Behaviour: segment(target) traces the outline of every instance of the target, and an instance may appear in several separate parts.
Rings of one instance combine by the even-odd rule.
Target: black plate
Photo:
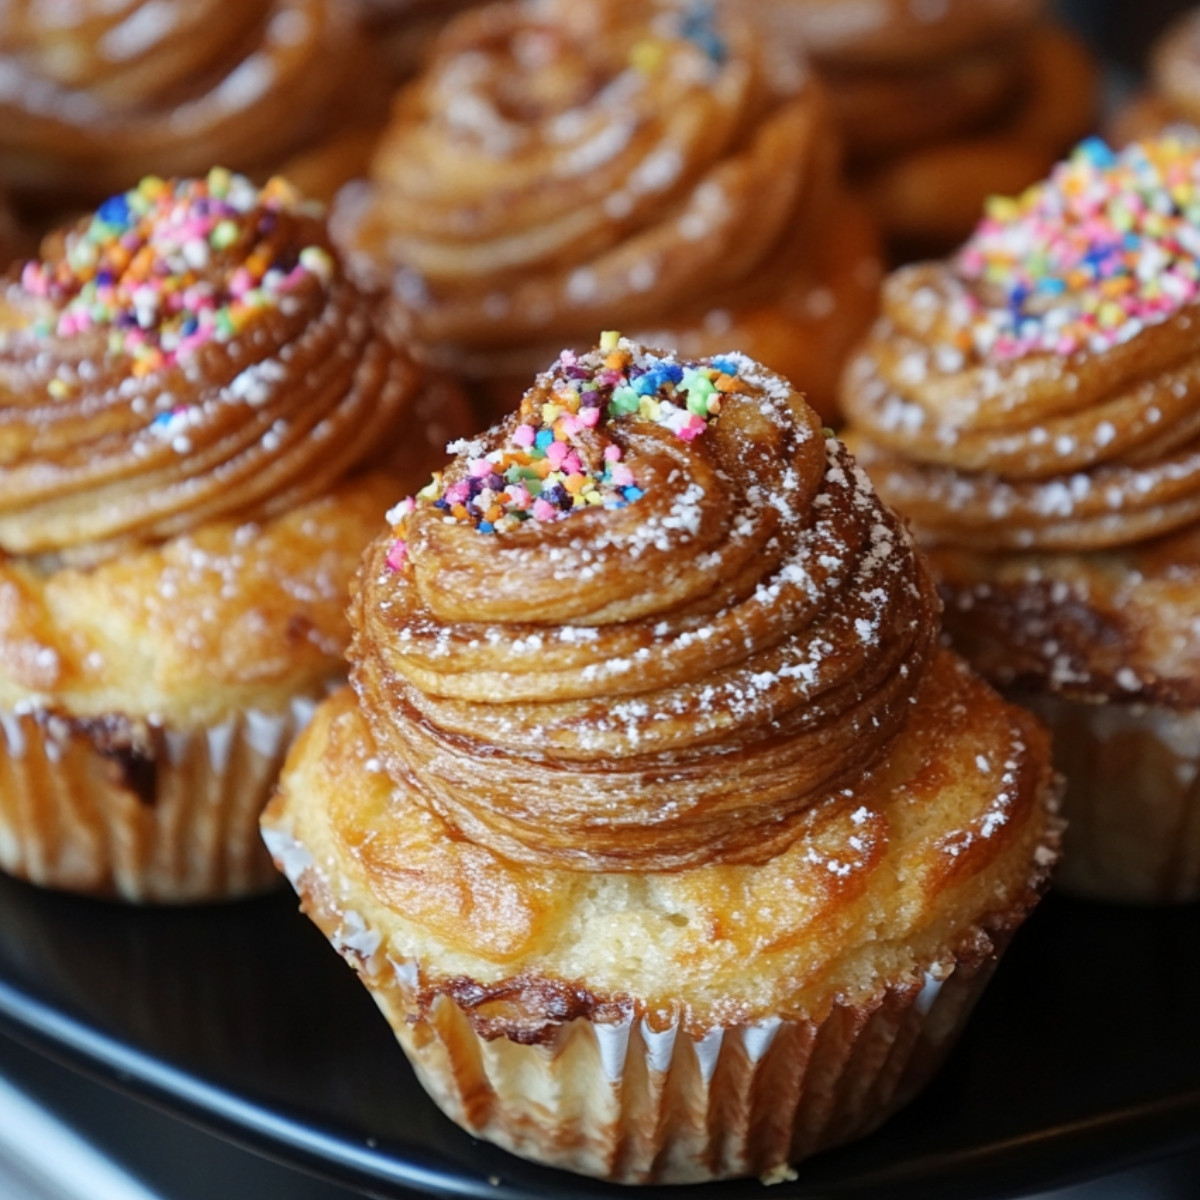
[[[365,990],[286,895],[225,907],[185,910],[135,910],[48,893],[0,878],[0,1026],[27,1044],[276,1158],[382,1195],[408,1188],[439,1195],[493,1198],[626,1196],[633,1192],[529,1165],[460,1132],[426,1099]],[[926,1094],[874,1136],[801,1165],[797,1181],[770,1189],[770,1198],[990,1198],[1082,1179],[1144,1159],[1200,1145],[1200,905],[1152,912],[1109,908],[1051,898],[1020,933],[948,1065]],[[764,1196],[757,1180],[705,1186],[711,1200]],[[680,1200],[680,1190],[655,1187],[635,1194]]]

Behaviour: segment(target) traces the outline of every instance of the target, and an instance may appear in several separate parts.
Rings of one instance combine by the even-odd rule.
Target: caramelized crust
[[[936,599],[899,523],[878,501],[862,473],[782,379],[741,359],[740,385],[702,435],[687,441],[646,420],[608,427],[645,495],[623,509],[593,508],[559,522],[532,522],[489,537],[431,507],[418,507],[406,526],[409,566],[397,573],[388,566],[393,537],[380,537],[367,552],[359,591],[352,605],[354,679],[389,773],[414,782],[429,804],[471,839],[518,861],[606,870],[666,869],[717,859],[761,859],[792,838],[806,810],[879,757],[902,726],[935,635]],[[568,380],[553,371],[539,378],[517,414],[470,447],[444,474],[447,487],[466,476],[469,462],[500,446]],[[603,459],[598,432],[585,430],[578,440],[585,462]]]
[[[47,5],[33,0],[14,0],[5,6],[0,48],[5,83],[0,97],[0,178],[17,190],[92,201],[130,186],[146,173],[187,174],[205,171],[216,163],[264,176],[281,167],[287,156],[319,142],[379,123],[387,96],[373,81],[376,69],[365,42],[360,40],[351,5],[317,0],[195,0],[171,5],[135,0]],[[344,175],[320,194],[329,196]],[[320,178],[310,170],[305,187]]]
[[[797,69],[776,63],[755,28],[730,6],[708,19],[662,0],[610,0],[586,5],[549,0],[537,5],[493,5],[464,14],[441,35],[422,75],[398,97],[367,186],[340,198],[334,226],[362,277],[394,291],[414,329],[435,360],[481,379],[517,377],[523,383],[565,344],[583,345],[618,315],[623,327],[676,344],[675,329],[701,339],[702,354],[726,347],[731,324],[754,337],[761,308],[800,328],[805,361],[771,358],[785,342],[766,327],[763,342],[738,343],[751,355],[802,379],[844,350],[841,338],[807,340],[802,332],[838,306],[841,326],[860,330],[873,313],[876,248],[862,221],[828,235],[840,209],[836,146],[824,93]]]
[[[847,371],[842,403],[861,434],[855,448],[886,498],[907,515],[930,544],[950,543],[974,550],[1087,550],[1111,547],[1180,530],[1200,517],[1200,358],[1196,353],[1194,305],[1101,354],[1056,355],[1047,352],[1000,362],[962,345],[959,333],[970,322],[966,287],[949,264],[925,263],[898,271],[884,284],[884,315]]]
[[[1005,704],[946,651],[938,653],[906,714],[906,727],[874,769],[807,810],[775,855],[754,865],[707,861],[664,874],[588,873],[514,861],[457,834],[403,780],[395,782],[382,770],[367,722],[346,690],[325,703],[295,749],[264,823],[269,844],[310,907],[328,923],[334,914],[344,953],[352,960],[377,948],[409,982],[414,1011],[428,1012],[438,996],[451,995],[483,1036],[535,1042],[575,1015],[605,1021],[636,1013],[661,1024],[679,1020],[695,1037],[716,1025],[773,1016],[822,1019],[835,999],[852,1005],[879,994],[880,980],[910,977],[974,937],[987,952],[982,928],[1007,928],[1018,921],[1041,888],[1057,842],[1044,731],[1030,715]],[[719,764],[732,785],[750,791],[758,785],[733,761]]]

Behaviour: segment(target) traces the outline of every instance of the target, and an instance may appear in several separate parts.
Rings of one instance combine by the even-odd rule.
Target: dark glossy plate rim
[[[0,981],[0,1032],[64,1065],[264,1156],[340,1184],[384,1195],[403,1188],[433,1196],[528,1200],[533,1197],[604,1196],[684,1197],[680,1187],[627,1188],[520,1163],[521,1181],[505,1180],[502,1165],[493,1173],[480,1173],[475,1163],[453,1163],[409,1145],[399,1154],[347,1129],[337,1130],[313,1122],[301,1114],[239,1093],[171,1063]],[[754,1195],[803,1198],[886,1195],[892,1200],[926,1200],[970,1194],[973,1200],[1006,1200],[1037,1190],[1077,1183],[1152,1160],[1200,1149],[1200,1086],[1194,1090],[1012,1138],[940,1153],[840,1179],[821,1165],[853,1153],[853,1146],[832,1151],[801,1165],[797,1183],[766,1189],[754,1179],[705,1185],[704,1192],[717,1200]],[[508,1156],[478,1142],[481,1154]]]

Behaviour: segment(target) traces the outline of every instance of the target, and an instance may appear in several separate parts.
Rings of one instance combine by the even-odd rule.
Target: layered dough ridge
[[[380,441],[410,411],[422,386],[420,371],[386,336],[365,297],[342,275],[319,214],[278,181],[259,193],[245,179],[215,171],[207,183],[168,185],[151,178],[49,244],[43,259],[9,280],[0,301],[0,549],[18,555],[59,554],[92,560],[108,556],[125,543],[161,541],[212,519],[261,519],[284,513],[325,492],[355,465],[372,457]]]
[[[1164,244],[1122,264],[1123,242],[1105,213],[1110,191],[1091,202],[1086,189],[1110,167],[1108,149],[1090,142],[1035,194],[1031,212],[1015,216],[1002,201],[956,259],[903,268],[885,283],[882,317],[846,372],[842,400],[856,428],[855,445],[887,499],[913,520],[925,541],[973,550],[1091,551],[1141,542],[1180,530],[1200,517],[1200,361],[1196,348],[1196,281],[1186,228],[1166,210]],[[1159,160],[1176,157],[1174,150],[1133,149],[1121,169],[1146,176],[1146,196],[1160,177]],[[1060,218],[1050,212],[1060,187],[1071,197],[1078,185],[1078,209]],[[1196,160],[1195,146],[1179,150],[1188,164]],[[1031,284],[1028,262],[1040,262]]]
[[[581,349],[618,314],[624,328],[700,338],[704,354],[744,317],[781,353],[788,340],[774,325],[819,326],[828,345],[845,342],[840,326],[861,328],[874,311],[876,248],[869,224],[838,186],[838,150],[827,99],[813,79],[769,44],[754,23],[733,9],[660,0],[608,0],[588,5],[545,0],[534,4],[493,5],[464,14],[440,36],[422,74],[397,99],[367,184],[342,194],[333,224],[363,279],[393,291],[418,337],[439,364],[454,366],[477,378],[519,377],[523,384],[565,344]],[[737,337],[733,340],[780,370],[793,368]]]
[[[385,764],[467,837],[516,861],[603,870],[669,869],[714,860],[764,859],[792,837],[806,810],[875,763],[903,725],[930,654],[938,603],[899,520],[879,502],[862,472],[783,379],[739,356],[682,363],[624,341],[608,352],[563,359],[539,379],[513,418],[467,446],[424,498],[393,512],[398,531],[372,544],[351,613],[353,678]],[[522,486],[522,443],[536,453],[546,411],[571,416],[578,427],[558,441],[597,496],[567,520],[514,518],[507,496]],[[465,497],[472,479],[484,481],[489,521],[510,525],[483,537]],[[581,424],[576,414],[613,404],[634,406],[610,421]],[[694,414],[702,378],[720,405],[706,420]]]
[[[92,200],[128,187],[149,172],[193,175],[217,162],[264,176],[293,154],[332,134],[331,115],[352,126],[379,119],[386,93],[373,94],[370,51],[359,35],[352,5],[311,0],[240,0],[236,5],[207,0],[170,4],[131,0],[54,5],[18,0],[6,6],[0,50],[0,178],[17,191]]]

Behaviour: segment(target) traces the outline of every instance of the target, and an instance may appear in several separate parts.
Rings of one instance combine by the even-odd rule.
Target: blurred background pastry
[[[540,5],[498,3],[466,12],[441,33],[420,76],[398,96],[365,185],[342,192],[333,225],[360,279],[392,292],[430,358],[494,390],[500,411],[510,410],[532,373],[564,344],[582,347],[617,316],[630,328],[691,355],[736,345],[775,368],[804,380],[812,403],[830,413],[840,363],[876,309],[877,242],[870,220],[840,183],[838,144],[825,91],[788,55],[779,55],[737,8],[659,0],[550,1]]]
[[[902,268],[884,286],[884,314],[847,372],[844,400],[858,454],[884,496],[908,516],[929,552],[946,600],[946,627],[957,645],[988,678],[1015,689],[1053,725],[1057,761],[1067,778],[1067,849],[1061,881],[1075,892],[1106,899],[1151,902],[1195,899],[1200,893],[1200,363],[1197,352],[1200,228],[1200,134],[1135,143],[1116,156],[1099,140],[1085,143],[1043,183],[1014,199],[994,199],[977,231],[953,259]]]
[[[1055,791],[1044,730],[939,646],[934,586],[900,522],[789,382],[740,354],[688,360],[612,336],[587,355],[564,352],[506,421],[466,445],[424,493],[395,507],[371,547],[353,604],[352,685],[325,702],[292,755],[263,832],[312,916],[370,987],[431,1096],[468,1131],[540,1162],[628,1183],[691,1182],[737,1175],[789,1178],[789,1164],[873,1128],[923,1084],[948,1050],[1005,943],[1036,900],[1056,856]]]
[[[901,258],[947,250],[969,235],[985,196],[1012,193],[1042,177],[1064,151],[1093,128],[1097,116],[1098,70],[1080,41],[1046,18],[1047,5],[1037,0],[760,0],[764,16],[783,40],[808,56],[831,91],[847,143],[851,176]]]
[[[202,174],[216,163],[264,178],[283,169],[309,194],[324,198],[365,165],[372,137],[386,113],[388,84],[357,24],[354,5],[316,0],[195,0],[171,5],[157,0],[84,0],[64,5],[12,0],[0,7],[0,183],[37,204],[88,205],[133,186],[145,175]]]
[[[379,514],[402,481],[418,485],[450,436],[470,428],[457,390],[429,379],[379,321],[367,298],[346,279],[319,213],[279,180],[260,191],[245,178],[215,168],[206,178],[168,182],[151,177],[46,242],[42,257],[9,274],[0,297],[0,748],[0,868],[40,884],[143,901],[210,900],[264,888],[274,880],[255,825],[291,735],[328,685],[343,675],[346,588]]]

